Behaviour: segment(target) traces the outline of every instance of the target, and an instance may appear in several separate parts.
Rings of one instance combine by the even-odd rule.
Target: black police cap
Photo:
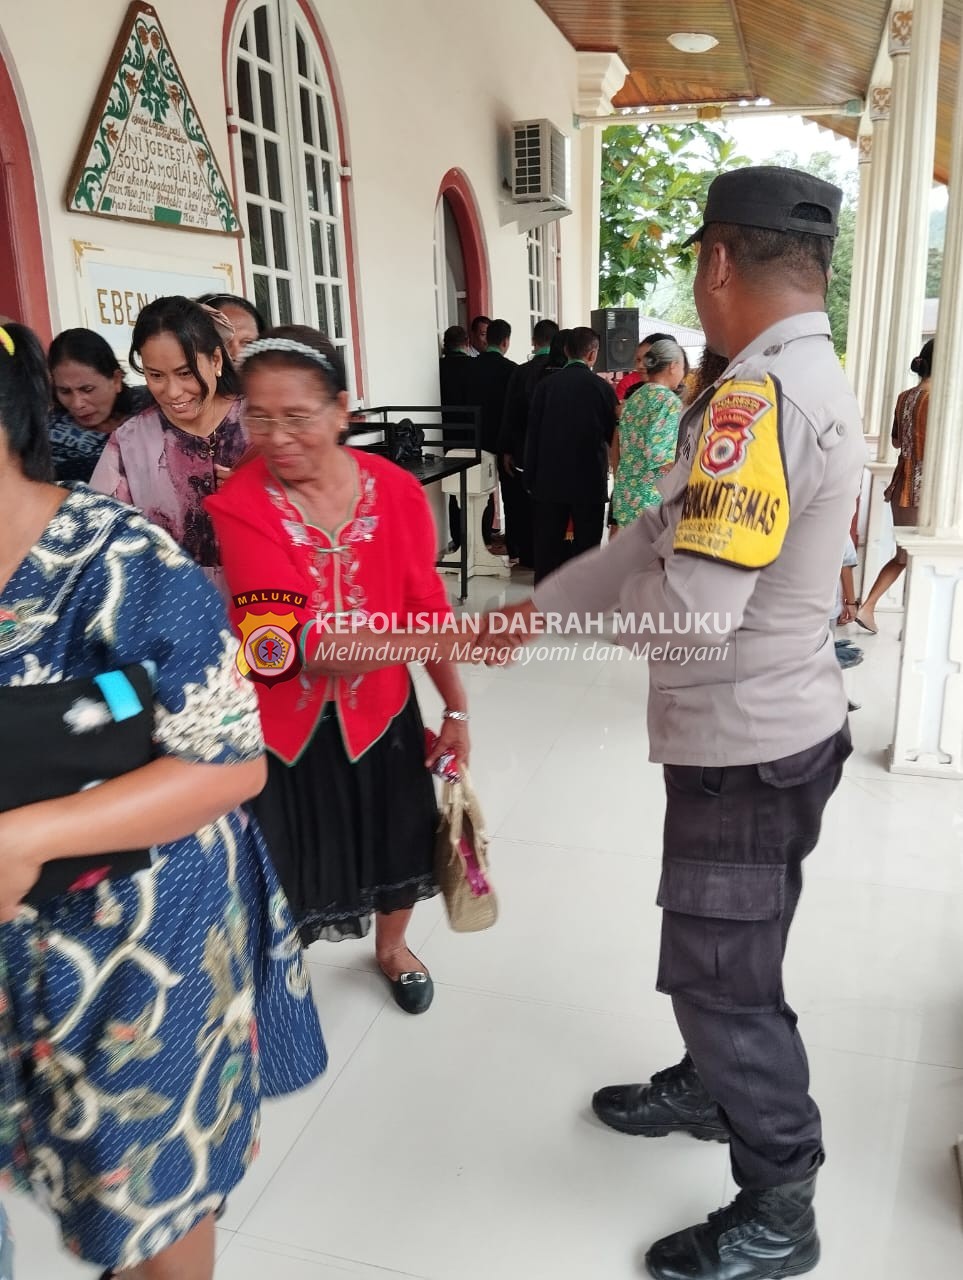
[[[798,170],[772,166],[757,166],[733,170],[718,176],[709,188],[702,227],[683,244],[684,248],[702,238],[707,226],[712,223],[724,223],[779,231],[812,234],[835,238],[838,233],[838,216],[842,199],[842,191],[832,184]],[[814,206],[825,211],[827,219],[815,220],[798,209],[802,205]]]

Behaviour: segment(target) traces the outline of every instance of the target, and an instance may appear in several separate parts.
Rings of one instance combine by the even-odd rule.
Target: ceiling
[[[617,52],[631,72],[613,103],[615,107],[710,103],[765,98],[780,106],[829,105],[867,96],[870,78],[887,22],[890,0],[691,0],[676,0],[664,6],[644,0],[537,0],[540,5],[576,49]],[[963,0],[945,0],[936,164],[936,178],[946,181],[956,88]],[[666,42],[670,33],[708,32],[720,42],[709,54],[681,54]],[[859,121],[842,117],[820,117],[820,124],[854,137]]]

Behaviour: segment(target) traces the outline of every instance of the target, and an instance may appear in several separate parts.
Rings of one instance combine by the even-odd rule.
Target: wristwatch
[[[459,722],[468,722],[470,718],[467,712],[446,709],[442,712],[442,719],[452,720]]]

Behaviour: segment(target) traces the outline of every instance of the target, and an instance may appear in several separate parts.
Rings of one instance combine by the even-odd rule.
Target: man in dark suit
[[[524,465],[529,413],[536,388],[543,376],[549,361],[551,343],[560,329],[553,320],[541,320],[534,327],[532,340],[533,352],[531,359],[515,369],[509,382],[499,442],[500,461],[507,478],[502,487],[509,536],[517,550],[517,559],[523,568],[532,568],[534,564],[534,517],[531,498],[524,482]]]
[[[470,385],[472,361],[469,349],[469,336],[464,326],[454,325],[446,330],[443,339],[443,353],[439,364],[440,404],[444,408],[451,406],[468,406],[472,404]],[[449,551],[459,550],[461,543],[461,531],[458,499],[452,495],[449,499]],[[446,412],[442,416],[442,421],[447,424],[471,424],[473,416],[469,413]]]
[[[467,352],[470,357],[476,357],[486,350],[488,344],[487,333],[488,326],[491,322],[489,317],[479,314],[472,319],[469,329],[469,343]]]
[[[569,521],[573,523],[575,556],[601,544],[608,493],[609,451],[617,427],[617,400],[613,388],[593,372],[599,349],[599,338],[590,328],[582,327],[572,330],[566,351],[569,358],[566,367],[545,378],[536,389],[529,418],[524,477],[535,502],[534,547],[536,584],[556,570],[566,558],[565,536]]]
[[[464,406],[472,403],[468,398],[469,379],[472,366],[468,350],[468,335],[464,327],[456,325],[448,328],[445,332],[443,340],[443,354],[439,364],[440,388],[441,395],[440,402],[442,406]]]
[[[509,381],[517,365],[507,357],[511,336],[511,325],[503,319],[494,319],[488,325],[486,349],[470,365],[467,403],[479,407],[481,414],[481,448],[497,456],[499,452],[499,440]],[[483,522],[483,534],[487,545],[491,545],[494,522],[494,501],[491,501]],[[517,555],[517,549],[513,550],[513,535],[509,527],[505,529],[508,555]],[[504,494],[505,468],[499,456],[498,471]]]

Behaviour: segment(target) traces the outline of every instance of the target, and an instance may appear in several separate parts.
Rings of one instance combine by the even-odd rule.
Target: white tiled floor
[[[590,1116],[589,1095],[600,1084],[645,1076],[681,1054],[668,1002],[653,991],[659,920],[655,905],[662,812],[660,771],[646,762],[644,668],[624,658],[607,661],[576,658],[503,672],[469,671],[474,740],[474,778],[489,819],[503,916],[494,931],[472,937],[451,934],[438,901],[418,908],[411,939],[437,981],[436,1004],[425,1018],[406,1019],[373,969],[370,944],[314,947],[308,955],[332,1057],[328,1076],[311,1091],[265,1108],[263,1154],[232,1199],[221,1233],[218,1275],[233,1280],[414,1280],[632,1280],[652,1239],[700,1218],[733,1195],[725,1148],[678,1138],[649,1142],[609,1133]],[[958,1280],[963,1272],[963,1198],[951,1148],[963,1126],[963,787],[897,777],[885,770],[894,689],[897,619],[884,617],[884,635],[859,638],[867,660],[846,678],[861,709],[852,719],[857,750],[829,810],[790,946],[787,985],[811,1051],[814,1093],[823,1110],[828,1154],[817,1201],[824,1244],[823,1280]],[[18,1200],[9,1205],[19,1236],[18,1280],[69,1280],[91,1274],[58,1254],[53,1229],[33,1206]],[[481,582],[472,593],[475,607],[498,598],[499,587]],[[437,716],[437,699],[419,682],[427,721]]]

